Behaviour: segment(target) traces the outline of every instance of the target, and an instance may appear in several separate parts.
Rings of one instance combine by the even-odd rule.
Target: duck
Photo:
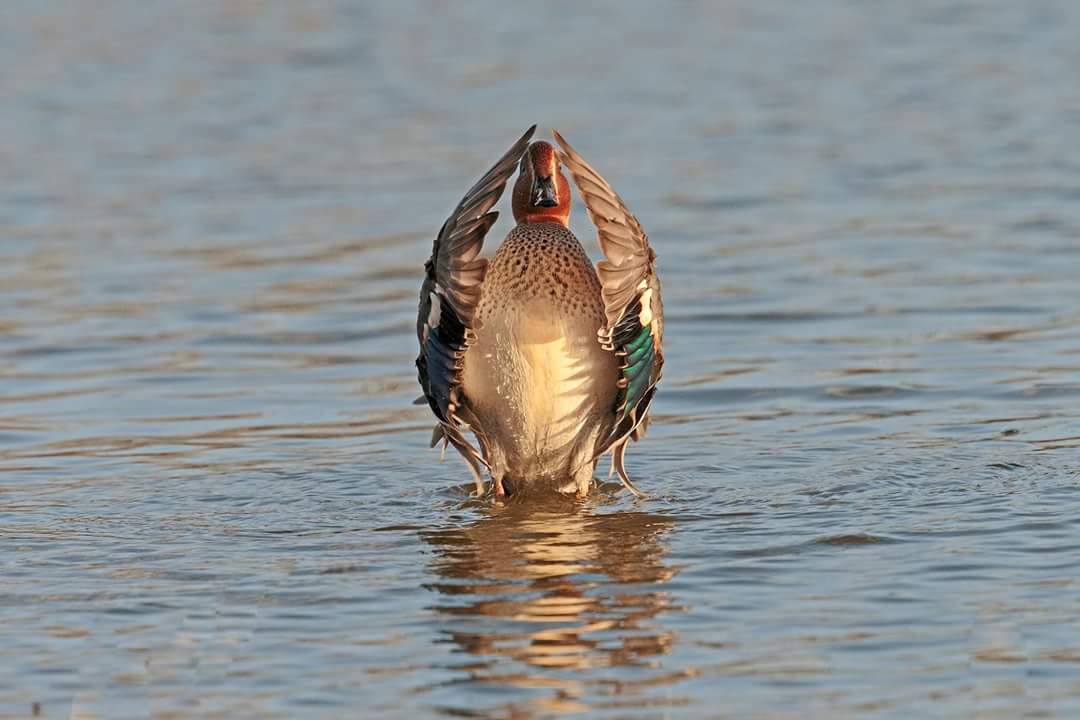
[[[625,457],[628,444],[644,437],[663,364],[663,307],[655,253],[642,226],[608,182],[553,129],[555,143],[533,139],[537,127],[533,124],[467,192],[436,234],[421,286],[416,330],[420,348],[416,363],[422,398],[437,419],[430,446],[455,447],[472,473],[476,495],[500,498],[548,489],[585,499],[594,485],[596,467],[605,454],[611,457],[610,477],[617,473],[624,487],[636,497],[644,496],[627,475]],[[594,228],[603,259],[594,265],[568,225],[573,199],[564,169],[569,171]],[[481,257],[485,238],[500,213],[494,209],[514,172],[518,171],[510,200],[515,224],[491,258]]]

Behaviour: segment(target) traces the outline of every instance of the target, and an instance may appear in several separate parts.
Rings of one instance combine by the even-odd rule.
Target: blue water
[[[0,485],[0,718],[470,717],[1067,718],[1080,716],[1080,472],[1080,89],[1080,6],[1070,3],[558,3],[551,5],[202,2],[77,4],[20,0],[0,8]],[[607,483],[587,502],[496,506],[469,500],[465,466],[428,449],[430,413],[415,405],[415,299],[433,234],[465,191],[530,123],[559,127],[637,213],[658,252],[667,314],[665,375],[648,438],[630,451],[628,469],[649,497],[639,502]],[[571,224],[595,255],[590,225],[579,207]],[[491,250],[510,226],[504,219],[487,239]]]

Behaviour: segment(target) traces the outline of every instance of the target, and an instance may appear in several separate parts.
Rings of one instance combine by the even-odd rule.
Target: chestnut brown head
[[[567,225],[572,201],[568,181],[562,172],[557,152],[549,142],[537,141],[530,145],[521,160],[519,175],[514,187],[512,200],[514,217],[520,223],[551,222]]]

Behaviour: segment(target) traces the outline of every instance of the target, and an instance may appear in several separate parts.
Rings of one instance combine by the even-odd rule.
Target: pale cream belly
[[[615,358],[601,347],[596,337],[596,322],[587,317],[565,317],[549,304],[539,306],[505,307],[490,316],[465,357],[463,388],[469,404],[487,438],[495,476],[504,473],[521,480],[564,478],[580,472],[583,464],[591,462],[598,436],[610,428],[618,375]]]

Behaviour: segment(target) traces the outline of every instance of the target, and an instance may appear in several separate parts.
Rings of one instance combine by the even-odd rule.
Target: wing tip
[[[577,156],[576,152],[562,134],[556,129],[552,127],[552,135],[563,151],[564,157],[567,161],[570,161]]]
[[[521,143],[528,142],[534,135],[538,125],[534,123],[526,130],[516,144]]]

